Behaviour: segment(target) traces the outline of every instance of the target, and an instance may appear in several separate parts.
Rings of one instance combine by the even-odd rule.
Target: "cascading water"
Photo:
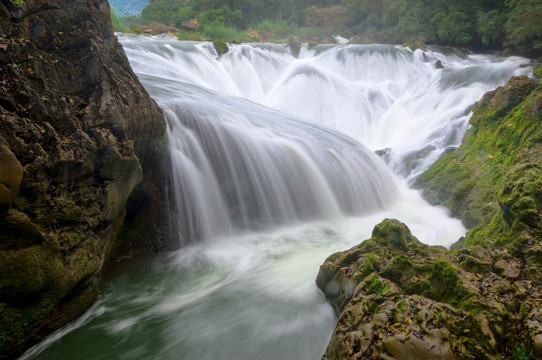
[[[370,236],[373,226],[386,217],[394,217],[406,222],[417,237],[428,243],[449,245],[466,231],[442,209],[431,207],[405,185],[450,146],[457,146],[467,128],[470,107],[486,91],[504,83],[510,76],[529,73],[526,59],[467,54],[455,49],[411,50],[402,47],[376,45],[303,47],[298,59],[293,57],[285,46],[268,44],[233,45],[227,55],[218,58],[210,43],[180,42],[170,37],[120,36],[133,68],[153,98],[162,106],[168,121],[167,142],[171,152],[174,208],[172,217],[177,223],[180,244],[189,244],[174,254],[133,260],[122,265],[104,284],[99,300],[82,318],[56,333],[25,354],[22,358],[87,359],[318,359],[324,351],[335,322],[334,314],[314,284],[319,265],[331,253],[351,246]],[[381,149],[388,166],[373,151]]]

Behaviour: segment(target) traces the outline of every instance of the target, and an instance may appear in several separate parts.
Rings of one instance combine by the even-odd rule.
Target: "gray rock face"
[[[101,0],[27,0],[23,2],[0,1],[0,274],[0,358],[13,358],[46,335],[85,311],[97,295],[103,267],[115,250],[122,246],[142,246],[149,238],[160,236],[150,231],[161,227],[157,219],[162,219],[164,179],[162,165],[165,150],[158,140],[164,135],[165,127],[161,111],[148,95],[130,68],[128,61],[110,26],[109,5]],[[139,221],[137,244],[126,244],[120,233],[129,234],[126,213],[132,222]]]

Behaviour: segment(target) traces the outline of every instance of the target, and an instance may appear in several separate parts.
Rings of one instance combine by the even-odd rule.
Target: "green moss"
[[[372,276],[366,289],[368,294],[388,294],[392,286],[382,281],[381,278],[377,275],[376,274]]]
[[[454,153],[447,153],[417,179],[415,186],[424,189],[424,194],[430,202],[447,206],[451,209],[452,215],[462,218],[465,225],[472,229],[467,233],[465,245],[489,244],[517,248],[521,246],[518,234],[525,231],[533,235],[540,226],[540,210],[542,206],[542,128],[537,120],[541,116],[542,86],[524,78],[516,78],[504,87],[487,95],[475,106],[473,115],[470,121],[472,127],[466,135],[460,148]]]
[[[514,356],[514,360],[529,360],[530,358],[529,352],[525,350],[520,347],[518,347],[515,349]]]
[[[453,207],[452,206],[452,198],[454,195],[454,190],[462,181],[473,178],[469,168],[457,159],[457,154],[452,152],[446,154],[439,159],[425,172],[415,181],[415,187],[424,188],[424,195],[432,204],[440,204],[448,206],[455,212],[461,213],[465,210],[457,207],[461,205],[458,200],[467,195],[470,190],[474,186],[465,184],[463,188],[456,191]]]
[[[228,46],[224,41],[218,39],[214,39],[216,40],[213,40],[213,45],[219,56],[221,56],[225,54],[229,51],[229,47]]]
[[[430,285],[428,297],[432,298],[437,301],[448,302],[453,304],[457,304],[459,299],[462,295],[461,289],[459,286],[460,280],[457,274],[457,270],[448,262],[442,259],[437,259],[434,263],[431,273],[428,278],[428,281]]]
[[[381,272],[383,276],[387,278],[396,283],[401,283],[401,278],[410,276],[414,275],[413,266],[408,256],[403,254],[394,258],[394,259],[383,267]]]
[[[364,278],[371,273],[376,271],[378,270],[381,263],[380,259],[377,255],[373,254],[368,254],[366,258],[364,259],[363,264],[360,270],[361,272],[360,281]]]
[[[408,248],[409,244],[416,243],[416,244],[420,242],[417,239],[413,237],[410,231],[406,226],[406,225],[395,219],[386,219],[375,226],[372,233],[372,237],[381,240],[382,245],[390,245],[393,247],[404,250]]]

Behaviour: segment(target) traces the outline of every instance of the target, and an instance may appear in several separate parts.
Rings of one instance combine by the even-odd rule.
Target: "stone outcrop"
[[[509,248],[493,248],[477,246],[452,251],[439,247],[430,247],[419,242],[405,225],[396,220],[386,219],[375,227],[371,238],[349,250],[331,255],[320,268],[317,283],[331,303],[339,319],[323,359],[524,359],[541,357],[542,323],[542,279],[530,270],[534,267],[540,267],[542,245],[540,241],[531,243],[520,256],[513,256]]]
[[[46,335],[85,311],[97,295],[103,268],[115,250],[122,246],[134,247],[149,246],[151,250],[165,243],[165,235],[159,231],[163,208],[163,139],[165,128],[161,111],[148,95],[130,68],[127,59],[110,26],[109,6],[105,0],[0,0],[0,358],[13,358]],[[138,238],[126,242],[126,236],[138,233]],[[163,243],[158,245],[148,242],[155,237]]]
[[[466,236],[465,245],[488,244],[499,246],[514,242],[518,252],[531,239],[539,239],[542,235],[542,129],[540,125],[542,120],[542,84],[524,76],[510,78],[506,85],[484,95],[474,108],[470,123],[472,127],[466,134],[460,147],[454,152],[447,152],[416,180],[415,186],[422,189],[425,197],[432,203],[446,206],[450,208],[452,215],[462,219],[464,224],[470,229]]]

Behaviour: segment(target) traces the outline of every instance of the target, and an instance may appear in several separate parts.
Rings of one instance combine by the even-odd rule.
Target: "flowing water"
[[[26,359],[316,359],[324,352],[336,318],[314,283],[319,265],[332,253],[350,247],[369,237],[373,226],[385,218],[394,217],[406,223],[420,240],[430,244],[450,245],[466,232],[459,221],[448,217],[444,209],[429,206],[408,184],[448,147],[458,146],[468,126],[470,108],[485,92],[505,83],[511,76],[531,73],[526,59],[469,54],[457,49],[412,50],[400,46],[360,45],[303,47],[298,58],[293,57],[286,46],[269,44],[232,45],[229,53],[219,58],[209,43],[180,42],[168,36],[148,37],[121,35],[120,39],[139,79],[164,110],[168,123],[167,144],[170,150],[173,185],[171,219],[178,230],[179,252],[136,259],[118,265],[105,279],[99,299],[86,314],[45,340],[22,356]]]

